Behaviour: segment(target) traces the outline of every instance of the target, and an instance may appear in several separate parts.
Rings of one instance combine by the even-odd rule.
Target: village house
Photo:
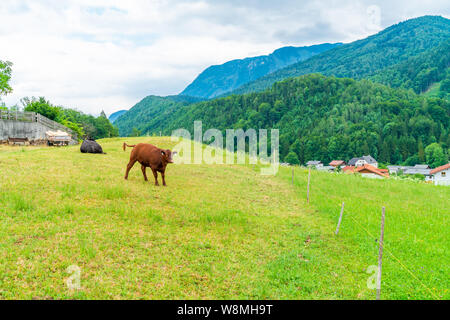
[[[348,163],[349,166],[353,166],[358,167],[363,166],[366,164],[368,164],[376,168],[378,167],[378,163],[372,156],[368,155],[367,156],[363,156],[359,158],[352,158]]]
[[[374,178],[389,178],[389,176],[388,169],[379,169],[369,164],[364,164],[363,166],[359,166],[355,167],[355,171],[356,173],[360,173],[363,177]]]
[[[450,185],[450,163],[447,164],[439,167],[438,167],[430,171],[430,173],[432,177],[432,181],[433,181],[435,185]]]
[[[362,175],[363,177],[374,178],[389,178],[389,174],[388,169],[380,169],[373,166],[369,164],[365,164],[361,166],[347,166],[343,168],[344,173],[350,174],[354,173],[358,173]]]
[[[313,161],[308,161],[306,164],[307,167],[315,167],[317,169],[321,168],[322,166],[323,168],[323,163],[321,161],[315,160],[311,160]]]
[[[330,166],[337,168],[338,167],[342,167],[342,168],[346,166],[345,161],[341,160],[334,160],[330,162],[329,165]]]
[[[400,174],[404,172],[404,170],[411,168],[411,167],[406,166],[394,165],[388,165],[387,167],[389,171],[390,174]]]
[[[323,171],[327,171],[331,172],[335,171],[336,168],[333,166],[320,166],[322,167],[317,167],[317,170]]]
[[[405,168],[403,172],[403,174],[408,175],[414,175],[419,174],[424,176],[425,177],[425,181],[431,181],[432,179],[432,177],[430,173],[431,169],[428,165],[416,165],[413,167]]]
[[[424,176],[425,177],[425,181],[431,181],[432,177],[430,173],[431,169],[428,165],[424,164],[417,164],[414,166],[388,166],[389,172],[391,174],[397,174],[414,175],[419,174]]]

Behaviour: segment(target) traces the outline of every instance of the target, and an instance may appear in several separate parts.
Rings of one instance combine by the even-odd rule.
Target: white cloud
[[[0,5],[0,59],[14,62],[12,85],[15,92],[3,99],[9,104],[17,103],[24,96],[44,96],[56,104],[77,108],[88,113],[97,114],[103,109],[108,113],[124,108],[128,109],[148,94],[166,95],[179,93],[206,67],[233,59],[268,53],[284,45],[307,45],[324,42],[352,41],[366,36],[377,31],[377,22],[382,28],[407,18],[428,14],[448,15],[450,11],[447,1],[408,1],[406,6],[404,1],[295,1],[291,0],[281,1],[254,0],[246,1],[174,1],[162,0],[154,1],[134,0],[130,1],[90,0],[53,1],[1,0]],[[380,19],[370,18],[370,5],[380,7]]]

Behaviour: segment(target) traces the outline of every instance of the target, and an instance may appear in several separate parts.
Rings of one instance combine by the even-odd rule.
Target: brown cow
[[[164,150],[150,144],[140,143],[136,145],[128,145],[124,142],[123,147],[124,152],[127,147],[133,147],[133,149],[130,156],[130,160],[127,166],[125,175],[124,179],[128,179],[128,174],[131,169],[136,162],[140,162],[142,171],[145,181],[148,181],[146,173],[146,168],[150,167],[153,173],[155,180],[155,185],[159,185],[158,182],[158,176],[157,172],[160,172],[162,177],[163,185],[166,186],[165,177],[165,170],[168,163],[173,163],[172,155],[171,149]],[[175,151],[173,155],[177,154]]]

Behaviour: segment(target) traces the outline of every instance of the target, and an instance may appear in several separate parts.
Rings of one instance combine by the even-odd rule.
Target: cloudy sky
[[[14,63],[12,85],[14,92],[3,99],[8,105],[16,104],[23,96],[44,96],[55,104],[72,107],[97,116],[103,108],[107,114],[122,109],[128,109],[147,95],[166,95],[179,93],[204,69],[210,65],[223,63],[229,60],[270,53],[277,48],[288,45],[302,46],[327,42],[348,42],[363,38],[397,22],[410,18],[428,14],[441,15],[450,18],[450,2],[446,0],[369,1],[361,0],[316,0],[310,1],[274,0],[184,0],[70,0],[66,1],[38,0],[0,0],[0,60],[8,60]]]

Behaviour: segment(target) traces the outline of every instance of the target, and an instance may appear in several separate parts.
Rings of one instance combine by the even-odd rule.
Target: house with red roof
[[[338,167],[345,167],[345,161],[341,160],[334,160],[330,162],[329,165],[330,166],[337,168]]]
[[[436,168],[430,171],[430,175],[432,176],[432,180],[435,185],[450,185],[450,163],[449,163],[442,166]]]
[[[380,169],[373,166],[369,164],[365,164],[361,166],[347,166],[343,168],[344,173],[350,174],[354,173],[358,173],[362,175],[363,177],[376,178],[389,178],[389,174],[388,169]]]
[[[356,173],[360,173],[362,176],[372,178],[389,178],[389,174],[387,169],[379,169],[369,164],[364,164],[364,165],[356,167],[355,170]]]

